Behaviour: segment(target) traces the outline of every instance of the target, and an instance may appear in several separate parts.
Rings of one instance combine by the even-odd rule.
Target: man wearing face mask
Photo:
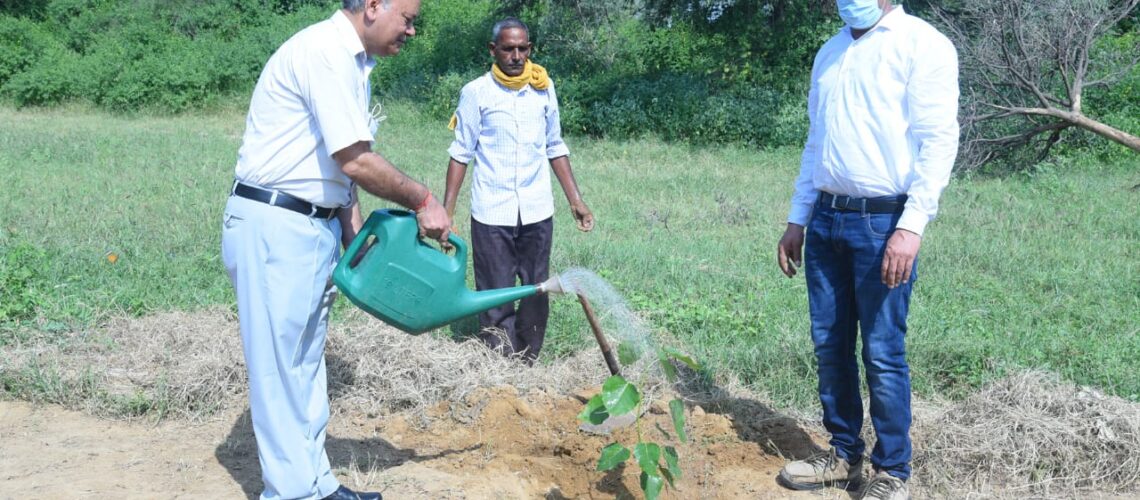
[[[857,489],[863,481],[862,470],[865,442],[859,437],[864,416],[855,346],[859,334],[876,442],[869,458],[875,473],[860,498],[899,500],[909,498],[906,482],[910,474],[911,447],[909,432],[911,422],[910,379],[905,353],[906,321],[911,291],[917,277],[917,256],[925,227],[937,212],[939,196],[948,182],[958,145],[958,82],[957,53],[951,42],[933,27],[886,0],[836,0],[845,27],[819,50],[814,61],[808,107],[810,126],[784,235],[778,245],[778,265],[791,278],[804,265],[824,424],[831,435],[829,451],[785,465],[777,480],[791,489],[834,487]]]
[[[578,229],[587,232],[593,229],[594,216],[581,197],[569,162],[569,151],[561,136],[559,107],[553,83],[544,68],[529,60],[532,47],[526,25],[514,17],[495,23],[489,48],[494,61],[491,71],[464,86],[451,126],[456,135],[450,147],[444,204],[449,215],[453,215],[469,162],[475,160],[471,200],[471,236],[476,288],[480,290],[500,288],[539,283],[548,278],[553,229],[554,202],[551,189],[550,170],[554,172],[566,196]],[[483,342],[509,355],[518,354],[528,364],[535,362],[543,345],[549,311],[548,295],[540,294],[522,299],[516,311],[513,302],[479,314]],[[502,331],[506,338],[502,339],[493,329]]]

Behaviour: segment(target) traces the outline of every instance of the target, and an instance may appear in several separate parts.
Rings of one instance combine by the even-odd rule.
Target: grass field
[[[174,118],[122,118],[75,109],[63,111],[0,111],[0,175],[5,180],[0,206],[0,344],[50,341],[52,332],[87,328],[120,314],[141,315],[164,310],[191,310],[234,301],[219,256],[220,219],[244,122],[241,111]],[[956,397],[1012,370],[1037,367],[1137,402],[1140,396],[1140,227],[1140,160],[1112,165],[1081,159],[1057,161],[1028,173],[1002,177],[956,178],[943,196],[942,214],[929,226],[920,258],[920,277],[912,304],[909,345],[915,391],[926,397]],[[584,266],[608,280],[648,322],[721,374],[732,374],[790,407],[811,408],[815,403],[814,361],[809,339],[805,285],[801,276],[789,281],[776,268],[773,249],[781,233],[800,153],[794,149],[760,151],[736,147],[696,148],[647,140],[623,142],[569,138],[575,173],[599,224],[592,234],[575,231],[558,188],[553,270]],[[444,124],[425,119],[411,107],[395,105],[380,130],[379,151],[442,195],[449,133]],[[547,354],[564,354],[591,346],[588,328],[575,300],[554,300]],[[467,237],[466,187],[457,214],[462,236]],[[365,208],[384,206],[373,197]]]

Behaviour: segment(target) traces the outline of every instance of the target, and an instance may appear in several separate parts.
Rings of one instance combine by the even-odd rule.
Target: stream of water
[[[583,268],[570,268],[558,275],[563,289],[567,295],[577,294],[587,298],[605,335],[618,341],[610,347],[616,352],[623,343],[626,349],[633,349],[641,354],[641,361],[630,368],[640,371],[657,363],[645,363],[654,359],[652,332],[646,323],[631,310],[623,297],[605,280],[593,272]]]

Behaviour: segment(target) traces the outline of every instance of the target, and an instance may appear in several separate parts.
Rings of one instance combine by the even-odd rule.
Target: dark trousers
[[[552,246],[553,220],[549,218],[540,222],[523,225],[520,220],[515,226],[496,226],[483,224],[471,219],[471,234],[476,290],[485,290],[541,283],[549,277],[549,260]],[[517,310],[513,302],[480,313],[481,338],[489,347],[502,349],[506,355],[521,353],[528,364],[536,360],[543,345],[549,313],[549,300],[547,294],[538,294],[520,300]],[[500,336],[487,328],[502,329],[509,344],[504,343]]]

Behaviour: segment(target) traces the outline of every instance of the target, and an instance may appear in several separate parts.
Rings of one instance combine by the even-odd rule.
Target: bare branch
[[[1140,138],[1097,121],[1084,113],[1082,97],[1085,89],[1092,87],[1108,87],[1127,75],[1140,61],[1140,42],[1133,48],[1100,43],[1101,39],[1140,4],[1140,0],[957,0],[953,12],[936,8],[935,13],[959,48],[962,65],[963,104],[962,123],[962,155],[967,168],[1005,157],[1029,159],[1015,150],[1030,147],[1038,161],[1052,153],[1066,130],[1086,130],[1140,152]]]
[[[1033,138],[1042,133],[1047,132],[1064,130],[1072,125],[1065,122],[1058,121],[1015,134],[1002,137],[987,139],[978,139],[979,143],[991,144],[1001,146],[1022,145],[1029,142]]]
[[[1060,140],[1062,129],[1056,129],[1051,133],[1049,138],[1046,140],[1046,144],[1038,156],[1037,161],[1040,162],[1045,160],[1054,145]]]

